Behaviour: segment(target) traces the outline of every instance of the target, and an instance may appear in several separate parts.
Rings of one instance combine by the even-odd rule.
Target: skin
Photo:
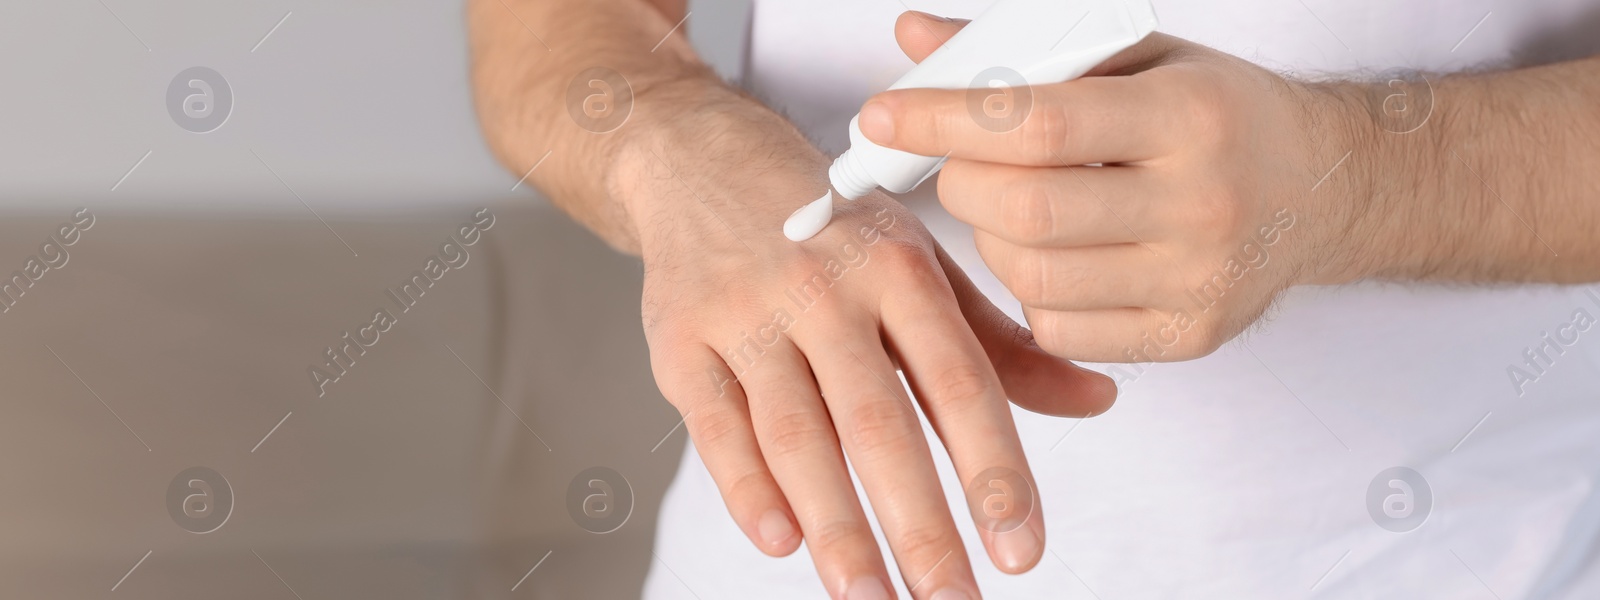
[[[1031,89],[1034,109],[1017,130],[999,134],[973,126],[964,91],[904,90],[879,95],[862,109],[863,131],[877,142],[924,155],[951,155],[937,185],[948,211],[975,226],[983,258],[1025,304],[1033,335],[1007,319],[980,295],[908,212],[880,194],[844,206],[829,229],[800,245],[781,238],[782,220],[825,188],[825,159],[781,117],[716,79],[694,55],[682,34],[683,2],[630,0],[472,0],[469,4],[476,99],[486,138],[507,169],[527,180],[617,249],[640,255],[646,268],[642,315],[657,382],[681,414],[735,521],[764,553],[786,556],[805,540],[826,590],[835,598],[886,590],[889,578],[845,469],[845,456],[857,471],[914,597],[978,592],[909,399],[894,378],[899,366],[965,482],[998,465],[1031,480],[1004,400],[1045,414],[1084,415],[1105,411],[1115,395],[1109,381],[1047,354],[1098,361],[1177,360],[1208,354],[1256,319],[1279,292],[1293,285],[1342,283],[1370,276],[1406,280],[1579,282],[1600,278],[1596,181],[1586,174],[1600,156],[1592,99],[1600,89],[1595,60],[1431,82],[1440,101],[1422,127],[1401,135],[1377,127],[1372,83],[1300,83],[1182,40],[1157,34],[1078,81]],[[567,114],[566,87],[582,69],[603,65],[623,75],[635,97],[626,124],[604,134],[584,130]],[[1045,536],[1037,509],[1019,529],[1002,535],[980,530],[991,560],[1006,572],[1023,572],[1038,562]],[[924,57],[963,25],[913,13],[897,23],[897,37],[912,59]],[[1208,303],[1195,292],[1252,243],[1271,254]],[[826,270],[830,259],[854,264],[805,310],[787,295]],[[1190,317],[1171,345],[1147,342],[1171,333],[1178,313]]]
[[[915,89],[884,92],[863,105],[860,122],[864,135],[880,144],[928,156],[951,156],[938,179],[939,199],[951,214],[975,227],[977,247],[988,266],[1024,304],[1027,320],[1041,346],[1060,357],[1099,362],[1176,361],[1208,355],[1257,320],[1280,292],[1294,285],[1344,283],[1370,277],[1405,281],[1578,283],[1600,280],[1600,180],[1592,167],[1600,160],[1600,115],[1592,106],[1600,87],[1600,58],[1480,75],[1436,76],[1406,83],[1302,82],[1282,77],[1234,57],[1169,36],[1155,34],[1076,81],[1028,88],[1032,108],[1015,129],[998,133],[981,127],[971,115],[967,91]],[[920,61],[966,23],[906,12],[895,32],[908,57]],[[1423,96],[1433,90],[1432,112]]]
[[[789,242],[780,231],[785,217],[826,189],[827,160],[782,117],[717,79],[694,55],[677,24],[684,14],[682,2],[650,4],[637,0],[473,0],[468,6],[476,103],[485,138],[501,162],[619,250],[640,255],[645,269],[641,314],[655,377],[663,394],[679,411],[734,520],[761,551],[777,557],[794,552],[804,539],[823,584],[833,598],[893,598],[891,580],[845,465],[854,467],[912,596],[948,600],[979,596],[969,560],[933,465],[917,407],[939,437],[964,483],[996,467],[1015,473],[1034,508],[1018,526],[994,527],[983,511],[974,512],[989,559],[1005,572],[1026,572],[1043,556],[1043,514],[1006,400],[1044,414],[1086,416],[1106,411],[1116,395],[1111,380],[1050,355],[982,296],[905,207],[878,193],[843,206],[827,229],[804,243]],[[612,69],[625,79],[633,99],[625,124],[604,134],[586,130],[567,112],[568,83],[594,65]],[[897,367],[910,382],[914,398],[897,382]]]

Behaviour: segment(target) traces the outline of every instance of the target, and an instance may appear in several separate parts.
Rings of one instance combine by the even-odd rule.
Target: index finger
[[[1173,148],[1179,136],[1173,135],[1184,116],[1169,92],[1151,83],[1159,76],[1147,70],[1133,75],[1090,77],[1044,86],[1000,87],[949,90],[927,88],[891,90],[871,98],[861,109],[859,125],[863,134],[874,143],[925,156],[943,156],[989,162],[1034,166],[1052,166],[1133,162],[1157,158]]]

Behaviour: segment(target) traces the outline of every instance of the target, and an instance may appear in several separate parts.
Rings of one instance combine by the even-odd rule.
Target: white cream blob
[[[833,211],[833,196],[831,190],[818,199],[803,206],[795,211],[785,222],[783,228],[784,235],[792,241],[799,242],[811,238],[827,226],[831,219]]]

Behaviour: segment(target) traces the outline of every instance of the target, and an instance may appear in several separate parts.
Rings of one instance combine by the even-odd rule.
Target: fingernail
[[[875,577],[863,577],[854,581],[847,589],[844,600],[889,600],[889,593],[882,581]]]
[[[859,115],[859,126],[863,134],[871,140],[881,145],[890,145],[894,140],[894,121],[891,109],[880,100],[870,100],[862,109]]]
[[[931,600],[970,600],[970,596],[965,592],[957,589],[948,588],[936,592],[931,598]]]
[[[1029,526],[1023,525],[1011,531],[995,535],[995,553],[1002,569],[1009,572],[1020,571],[1033,563],[1039,550],[1037,538]]]
[[[770,546],[777,546],[794,535],[795,530],[789,519],[780,511],[773,509],[763,514],[758,523],[758,532],[763,541]]]

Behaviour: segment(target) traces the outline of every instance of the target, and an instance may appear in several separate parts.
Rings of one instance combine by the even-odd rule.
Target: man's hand
[[[1586,162],[1600,158],[1600,117],[1581,99],[1583,90],[1600,88],[1600,64],[1595,59],[1488,76],[1313,84],[1289,80],[1232,56],[1162,34],[1155,34],[1074,82],[1006,90],[898,90],[868,100],[860,116],[861,132],[877,143],[923,155],[951,157],[939,178],[939,198],[952,215],[975,226],[978,250],[999,279],[1019,298],[1039,344],[1061,357],[1104,362],[1173,361],[1207,355],[1257,319],[1281,291],[1295,284],[1345,282],[1369,276],[1477,281],[1585,281],[1600,277],[1600,258],[1591,235],[1600,222],[1600,178],[1580,176]],[[907,12],[896,25],[897,37],[908,56],[919,61],[965,24]],[[972,112],[997,106],[1032,110],[1012,117],[1015,129],[994,132]],[[1558,127],[1530,127],[1527,114],[1539,114]]]
[[[1031,100],[998,98],[994,106],[1032,107],[1013,130],[997,132],[972,114],[972,91],[915,89],[884,92],[864,105],[860,121],[863,134],[877,143],[923,155],[951,157],[937,180],[939,198],[952,215],[975,226],[978,251],[999,279],[1017,296],[1040,345],[1057,355],[1099,362],[1181,360],[1208,354],[1256,319],[1282,289],[1311,279],[1331,259],[1326,250],[1347,233],[1360,206],[1312,205],[1307,199],[1332,193],[1319,178],[1337,165],[1346,149],[1319,138],[1309,114],[1331,100],[1238,59],[1160,34],[1156,34],[1078,80],[1060,84],[978,93],[1031,94]],[[963,25],[907,12],[896,27],[903,49],[917,61]]]
[[[880,194],[846,205],[822,233],[798,245],[781,235],[783,219],[827,189],[825,158],[779,115],[721,82],[698,62],[676,25],[684,16],[682,2],[625,0],[476,0],[470,4],[476,97],[485,136],[498,157],[616,248],[641,254],[646,270],[642,310],[654,373],[664,395],[679,411],[733,518],[762,552],[790,554],[805,540],[825,587],[834,598],[892,598],[891,580],[845,465],[848,456],[898,562],[901,580],[916,598],[976,598],[978,591],[913,402],[900,382],[900,369],[966,485],[970,509],[993,563],[1013,574],[1033,567],[1045,549],[1041,506],[1006,401],[1045,414],[1082,416],[1103,412],[1116,396],[1111,380],[1050,355],[982,296],[904,208]],[[581,119],[593,107],[604,119]]]
[[[625,156],[612,186],[636,217],[646,272],[642,312],[654,371],[662,393],[684,414],[686,426],[734,518],[758,548],[771,555],[788,555],[805,539],[826,587],[837,598],[888,598],[893,588],[846,467],[845,457],[858,474],[899,565],[902,581],[920,599],[948,589],[978,598],[977,586],[936,473],[913,401],[918,401],[968,487],[982,492],[969,507],[992,561],[1007,573],[1031,569],[1045,550],[1042,510],[1005,399],[1044,413],[1082,416],[1103,411],[1115,394],[1108,380],[1043,353],[1026,333],[984,298],[903,206],[879,194],[841,206],[832,223],[817,236],[798,245],[779,234],[788,213],[827,189],[825,160],[777,120],[727,128],[721,116],[685,128],[718,142],[698,149],[664,142]],[[982,504],[995,493],[1008,494],[998,513]],[[902,367],[917,397],[908,397],[895,370]]]

